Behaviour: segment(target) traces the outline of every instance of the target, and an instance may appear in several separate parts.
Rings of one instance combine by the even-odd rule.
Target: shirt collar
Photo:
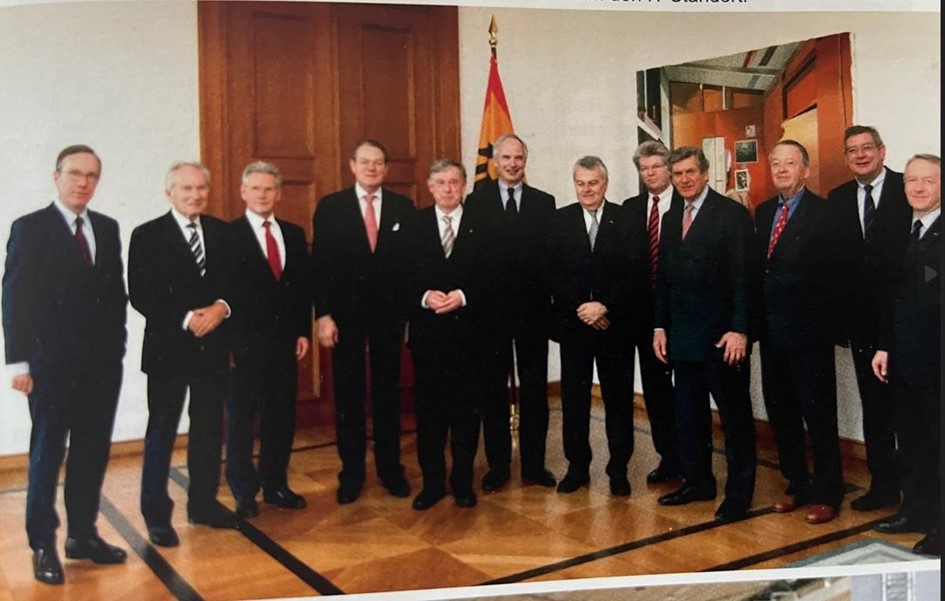
[[[250,224],[253,229],[263,227],[263,223],[267,220],[274,224],[276,223],[274,215],[267,218],[261,216],[248,209],[245,212],[246,217]]]
[[[54,204],[70,227],[73,226],[77,217],[81,217],[86,224],[89,224],[89,217],[87,208],[85,208],[77,215],[66,206],[58,197],[54,202]]]
[[[924,234],[940,215],[941,211],[941,207],[937,208],[919,219],[922,223],[922,234]],[[915,221],[917,217],[913,216],[913,224]]]
[[[649,193],[648,191],[648,197],[651,202],[654,196],[659,196],[661,202],[668,200],[672,198],[673,187],[671,183],[666,189],[662,191],[657,194]]]
[[[788,199],[784,199],[779,192],[779,199],[781,204],[786,204],[790,211],[794,210],[807,189],[805,186],[801,186],[797,193]]]
[[[184,230],[193,222],[185,216],[177,211],[176,209],[172,208],[171,213],[175,220],[178,224],[181,229]],[[197,225],[197,229],[201,229],[200,218],[199,216],[192,221]]]
[[[361,200],[368,194],[369,194],[360,184],[356,183],[355,186],[355,192],[358,199]],[[382,197],[382,188],[379,187],[373,194],[375,195],[375,200],[381,201]]]
[[[463,213],[463,204],[461,203],[454,209],[449,213],[443,212],[438,206],[434,205],[436,217],[438,223],[442,222],[443,217],[448,215],[453,219],[451,224],[455,227],[456,223],[461,220]]]

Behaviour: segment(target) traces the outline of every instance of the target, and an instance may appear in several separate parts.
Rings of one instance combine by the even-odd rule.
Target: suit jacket
[[[229,227],[227,223],[208,215],[200,216],[206,260],[206,274],[201,276],[187,241],[171,212],[139,226],[133,230],[129,251],[129,292],[132,306],[146,318],[142,357],[142,371],[149,374],[185,373],[190,374],[225,374],[229,366],[228,319],[208,335],[198,338],[182,327],[186,314],[191,310],[210,305],[220,299],[230,302],[229,275],[231,268]]]
[[[388,324],[394,329],[402,329],[405,318],[403,279],[410,259],[407,253],[407,236],[405,231],[415,212],[412,201],[384,188],[376,249],[371,252],[355,188],[352,187],[329,195],[319,200],[313,219],[312,271],[315,310],[317,316],[331,315],[337,324],[371,321]]]
[[[715,348],[715,344],[725,332],[733,331],[752,336],[750,305],[750,290],[752,274],[749,252],[752,236],[752,221],[746,207],[710,189],[684,240],[681,236],[683,212],[682,205],[668,212],[663,218],[654,312],[654,327],[667,329],[670,359],[681,361],[703,361],[721,358],[721,350]]]
[[[413,259],[408,279],[409,283],[408,302],[410,317],[408,344],[413,352],[437,353],[439,349],[456,348],[458,344],[478,348],[480,342],[495,334],[497,306],[495,300],[499,284],[492,275],[497,262],[495,251],[489,244],[488,236],[481,235],[477,224],[464,213],[456,235],[454,246],[449,258],[444,255],[434,206],[419,211],[409,230],[411,242],[410,252]],[[427,289],[447,292],[461,288],[466,298],[466,306],[440,316],[421,306],[421,301]]]
[[[231,325],[234,355],[237,365],[245,363],[250,365],[265,362],[268,358],[284,356],[288,351],[294,352],[298,337],[312,338],[311,296],[309,286],[309,255],[304,230],[295,224],[276,218],[285,242],[285,263],[280,281],[275,280],[266,257],[248,219],[245,215],[230,223],[230,239],[233,253],[231,295],[228,300],[232,310]]]
[[[652,340],[653,332],[654,297],[654,286],[650,283],[649,248],[649,218],[651,207],[648,193],[644,192],[638,195],[627,199],[622,203],[623,209],[627,216],[629,236],[630,241],[633,246],[632,255],[635,276],[640,278],[640,285],[634,287],[635,301],[639,303],[637,335],[645,340]],[[681,211],[684,200],[673,188],[670,211]]]
[[[878,347],[889,352],[889,373],[913,385],[930,385],[939,381],[941,376],[941,280],[942,260],[940,240],[940,226],[941,218],[937,218],[919,241],[910,242],[905,251],[893,284],[893,293],[885,307],[885,317]]]
[[[507,315],[514,320],[533,322],[546,325],[550,316],[551,302],[551,288],[549,264],[550,248],[550,234],[556,209],[554,196],[523,183],[517,218],[513,222],[506,217],[504,200],[500,196],[499,181],[489,181],[473,191],[464,201],[464,217],[481,224],[490,235],[489,244],[495,246],[505,284],[499,291],[502,295],[501,303],[508,309]]]
[[[626,214],[619,205],[605,201],[594,248],[592,252],[581,203],[573,203],[557,210],[553,229],[554,243],[551,263],[554,269],[553,298],[557,331],[561,342],[565,343],[593,330],[577,317],[577,309],[581,304],[597,300],[608,308],[607,316],[611,323],[608,334],[625,337],[629,346],[629,329],[633,324],[638,307],[632,295],[635,289],[631,259],[632,246],[628,237]]]
[[[834,234],[841,264],[837,275],[842,279],[840,289],[844,291],[840,326],[842,338],[865,344],[875,344],[884,300],[880,294],[890,289],[901,267],[902,255],[908,242],[912,212],[904,193],[903,174],[887,168],[881,193],[868,242],[863,237],[857,204],[858,186],[855,178],[829,191],[828,199],[834,212]]]
[[[814,343],[831,343],[836,339],[837,321],[840,312],[837,302],[838,280],[837,255],[833,247],[834,228],[829,214],[830,208],[824,199],[805,189],[799,203],[787,222],[769,260],[767,253],[771,232],[778,213],[778,197],[772,198],[758,206],[755,213],[755,259],[762,268],[760,273],[759,322],[761,337],[782,348],[798,348]]]
[[[2,300],[6,363],[29,362],[31,374],[51,373],[55,375],[121,368],[121,361],[125,353],[127,301],[118,224],[115,220],[94,211],[88,211],[89,221],[94,233],[96,249],[93,266],[83,261],[71,229],[55,205],[19,218],[12,224],[3,279]]]

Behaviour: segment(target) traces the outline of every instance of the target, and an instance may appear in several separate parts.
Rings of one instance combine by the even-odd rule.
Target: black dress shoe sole
[[[161,534],[157,534],[157,535],[149,533],[149,540],[153,545],[162,547],[171,548],[179,546],[179,539],[176,534],[172,537]]]
[[[457,507],[464,508],[471,508],[477,505],[477,500],[475,496],[461,496],[459,497],[455,497],[455,503]]]
[[[419,511],[424,511],[431,508],[444,498],[446,494],[441,494],[439,495],[422,497],[418,495],[412,503],[412,509]]]
[[[33,564],[34,578],[41,583],[52,585],[60,585],[64,583],[64,574],[61,564],[55,556],[55,551],[38,551],[34,551]],[[37,561],[37,553],[46,553],[50,554],[41,561]],[[53,565],[40,566],[39,563],[53,563]]]
[[[687,492],[671,493],[658,499],[658,504],[665,506],[676,506],[688,504],[693,502],[706,501],[710,501],[715,499],[715,495],[708,493],[696,491],[692,492]]]
[[[886,534],[917,533],[922,533],[926,531],[926,526],[912,521],[897,521],[895,522],[880,522],[873,527],[873,530],[879,532]]]
[[[65,558],[75,560],[90,559],[93,563],[109,565],[124,563],[127,558],[127,553],[123,550],[117,547],[111,548],[102,548],[98,550],[91,548],[86,548],[71,546],[67,543],[65,550]]]
[[[510,480],[510,476],[505,476],[501,478],[484,478],[482,484],[483,491],[487,493],[493,493],[498,491],[507,485]]]
[[[868,497],[865,495],[851,501],[850,508],[855,511],[863,512],[872,511],[892,507],[897,505],[901,502],[899,497],[884,497],[880,498]]]
[[[572,481],[562,480],[557,487],[557,492],[567,494],[575,492],[582,488],[586,488],[589,487],[589,479],[578,481]]]

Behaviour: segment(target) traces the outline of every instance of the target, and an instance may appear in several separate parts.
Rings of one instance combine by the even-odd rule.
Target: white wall
[[[529,182],[556,195],[561,205],[571,202],[570,166],[580,154],[599,154],[611,169],[610,199],[618,201],[636,192],[636,177],[629,159],[635,146],[636,70],[846,31],[853,32],[855,121],[879,126],[887,144],[889,165],[899,169],[915,151],[940,153],[940,30],[938,15],[907,13],[739,13],[735,11],[666,12],[519,9],[463,7],[459,13],[463,163],[473,168],[488,67],[488,23],[494,13],[499,25],[499,67],[516,130],[530,145]],[[81,3],[4,7],[0,13],[0,181],[5,182],[4,201],[0,206],[0,234],[5,242],[13,218],[46,205],[53,197],[51,174],[56,153],[66,145],[80,142],[92,145],[104,159],[103,178],[92,206],[120,220],[126,246],[132,227],[167,210],[162,191],[164,169],[175,160],[199,156],[196,5],[193,1]],[[143,438],[146,420],[145,379],[139,370],[143,320],[131,309],[129,321],[129,348],[115,440]],[[0,455],[27,451],[29,422],[25,398],[11,391],[0,376]],[[841,432],[844,437],[861,438],[855,389],[848,353],[840,353]],[[757,373],[752,385],[757,415],[763,416]]]

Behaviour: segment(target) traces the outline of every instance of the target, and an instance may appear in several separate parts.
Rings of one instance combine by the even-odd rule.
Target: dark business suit
[[[902,483],[903,498],[900,513],[916,523],[926,527],[926,532],[938,532],[940,527],[941,452],[940,447],[941,429],[941,280],[942,260],[940,238],[941,218],[936,218],[919,240],[909,242],[894,280],[879,341],[879,349],[888,351],[888,371],[896,412],[900,455],[903,468]]]
[[[637,309],[632,292],[641,285],[633,276],[632,249],[627,237],[626,215],[619,205],[605,201],[595,244],[592,252],[581,204],[577,202],[557,210],[553,230],[554,239],[551,264],[554,272],[553,297],[557,334],[560,341],[564,452],[569,463],[568,474],[583,479],[587,478],[592,457],[589,435],[589,428],[593,367],[596,360],[605,411],[605,426],[608,442],[609,458],[605,472],[613,479],[626,478],[628,465],[633,449],[632,413],[633,385],[632,343],[630,337]],[[607,308],[608,330],[598,330],[582,322],[577,315],[578,306],[590,301],[600,302]]]
[[[449,258],[445,257],[434,207],[428,207],[418,213],[410,230],[412,264],[408,297],[410,315],[409,346],[415,363],[418,459],[423,475],[423,490],[436,493],[443,492],[447,474],[444,450],[448,435],[451,444],[452,466],[449,478],[453,493],[458,496],[470,496],[472,492],[473,466],[478,441],[479,421],[475,392],[481,377],[479,354],[485,339],[495,334],[494,297],[497,285],[490,275],[495,262],[488,240],[464,213],[456,232],[455,243]],[[427,290],[450,291],[460,289],[466,297],[466,305],[442,316],[420,305]]]
[[[414,204],[408,199],[384,188],[376,248],[371,251],[358,198],[353,187],[326,196],[319,201],[313,217],[313,289],[316,317],[330,315],[338,327],[338,341],[332,352],[338,448],[342,463],[339,479],[342,485],[360,486],[365,477],[366,429],[366,402],[365,353],[369,352],[372,417],[376,468],[379,477],[386,483],[402,478],[404,468],[400,461],[400,419],[398,401],[400,355],[404,337],[405,317],[403,276],[410,259],[406,252],[406,227],[415,212]]]
[[[229,224],[233,258],[233,272],[230,298],[234,364],[234,387],[228,397],[227,481],[236,499],[252,499],[260,489],[275,491],[286,488],[288,467],[295,428],[297,385],[296,345],[300,337],[310,338],[312,328],[308,246],[303,228],[276,218],[285,244],[284,266],[280,279],[276,280],[264,251],[246,215]],[[254,419],[259,413],[260,435],[259,470],[254,469],[252,458]]]
[[[755,481],[756,453],[754,424],[749,390],[750,364],[748,356],[734,367],[724,363],[722,350],[714,345],[729,331],[745,334],[751,342],[750,301],[751,264],[748,255],[751,237],[751,217],[743,206],[709,188],[705,198],[684,240],[681,235],[684,204],[669,211],[663,219],[654,312],[654,327],[665,329],[668,341],[668,355],[674,371],[678,450],[686,485],[714,495],[716,491],[716,479],[712,472],[712,422],[709,398],[710,393],[717,406],[725,439],[725,452],[727,463],[726,500],[744,509],[750,507]]]
[[[96,245],[93,265],[87,265],[82,258],[70,225],[54,205],[17,219],[12,225],[7,250],[2,299],[6,363],[28,362],[35,389],[28,397],[32,425],[29,456],[29,479],[26,509],[26,527],[31,548],[52,548],[59,521],[55,506],[59,471],[69,437],[69,449],[65,479],[65,497],[69,537],[82,540],[95,536],[100,494],[109,455],[111,435],[122,378],[122,361],[125,351],[127,306],[118,225],[114,220],[99,213],[87,211]]]
[[[633,339],[640,365],[644,401],[650,425],[654,447],[661,458],[660,465],[665,467],[670,474],[678,470],[679,461],[677,448],[672,370],[658,359],[653,349],[653,327],[655,279],[647,269],[644,279],[645,285],[634,292],[640,307],[638,323],[633,332]],[[645,192],[623,201],[623,208],[627,215],[630,239],[636,246],[635,257],[649,266],[649,217],[652,206],[649,193]],[[670,210],[682,211],[683,198],[673,189]]]
[[[761,264],[759,317],[762,369],[762,388],[768,417],[775,435],[781,472],[789,483],[787,492],[803,501],[839,508],[844,492],[838,429],[834,343],[837,327],[836,253],[833,249],[833,224],[829,217],[831,208],[823,198],[805,190],[769,258],[767,252],[779,211],[779,197],[768,200],[756,209],[755,258]],[[813,478],[806,463],[805,423],[809,433],[814,461]]]
[[[490,244],[497,248],[506,283],[495,304],[501,311],[502,322],[496,335],[494,352],[489,353],[486,397],[482,400],[482,414],[485,449],[490,469],[501,474],[509,474],[512,450],[510,430],[509,376],[513,362],[513,342],[519,382],[519,448],[523,475],[537,475],[544,471],[549,416],[547,391],[548,331],[551,305],[550,279],[548,269],[549,235],[556,208],[553,196],[523,183],[515,217],[507,216],[498,181],[491,181],[473,192],[464,200],[465,219],[486,223],[493,234]]]
[[[842,258],[839,273],[843,280],[844,295],[838,316],[842,321],[842,340],[850,343],[862,407],[863,428],[868,468],[872,478],[869,489],[886,498],[898,498],[899,478],[896,451],[895,410],[889,387],[882,384],[873,374],[871,364],[876,348],[883,291],[889,289],[901,266],[901,258],[908,240],[912,212],[905,198],[902,174],[886,168],[881,194],[876,202],[876,212],[867,238],[863,234],[858,208],[858,184],[855,178],[830,191],[828,198],[836,215],[834,233],[837,249]]]
[[[129,292],[132,306],[146,318],[142,356],[142,371],[147,374],[149,420],[145,440],[141,498],[141,510],[149,527],[169,525],[174,504],[167,492],[170,461],[186,393],[190,390],[187,462],[190,480],[188,492],[188,514],[199,519],[214,511],[220,476],[223,407],[228,373],[230,344],[227,321],[200,339],[182,326],[188,312],[229,298],[228,275],[231,265],[227,223],[207,215],[200,216],[207,274],[201,275],[181,228],[170,212],[133,230],[129,251]]]

